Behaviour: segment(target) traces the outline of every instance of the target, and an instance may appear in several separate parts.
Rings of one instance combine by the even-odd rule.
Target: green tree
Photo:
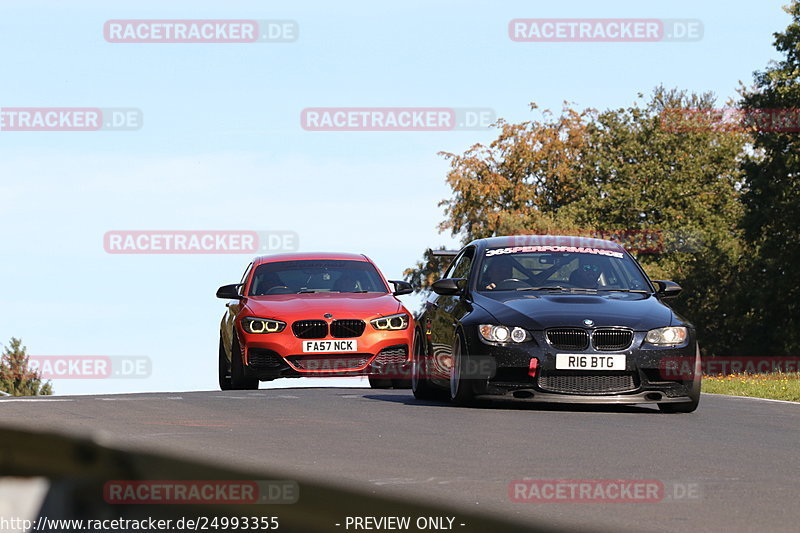
[[[440,247],[435,251],[429,248],[425,251],[422,260],[417,262],[415,267],[409,268],[404,271],[404,279],[410,283],[415,287],[429,287],[436,281],[441,278],[442,273],[449,265],[453,258],[440,255],[436,255],[436,251],[446,250],[444,247]]]
[[[687,109],[704,109],[715,105],[712,94],[699,95],[658,87],[646,105],[599,112],[591,109],[577,110],[566,105],[559,116],[545,115],[545,120],[510,124],[498,121],[499,137],[487,146],[476,144],[462,155],[442,154],[452,163],[447,179],[454,196],[444,202],[446,219],[440,227],[467,242],[475,238],[515,234],[550,234],[594,235],[622,230],[663,234],[663,254],[639,253],[639,259],[654,279],[675,279],[687,289],[674,307],[696,323],[702,335],[701,342],[716,353],[729,349],[726,326],[719,317],[728,310],[742,254],[739,226],[742,210],[738,191],[742,181],[739,159],[749,138],[746,133],[700,128],[680,132],[665,126],[664,114]]]
[[[794,117],[794,131],[774,131],[781,128],[755,127],[753,146],[743,164],[746,179],[743,197],[745,212],[742,226],[749,243],[746,280],[747,296],[741,315],[753,326],[746,339],[751,350],[772,355],[796,355],[800,344],[800,251],[796,245],[800,237],[800,134],[797,130],[797,118],[800,113],[800,2],[795,0],[785,9],[791,16],[791,22],[784,32],[775,34],[774,46],[783,56],[781,60],[770,64],[766,70],[755,73],[755,87],[743,92],[742,106],[748,114],[763,113],[762,118],[770,115],[772,110],[789,110]]]
[[[592,110],[577,111],[565,105],[562,114],[553,119],[546,110],[544,120],[510,124],[501,119],[495,124],[500,131],[499,137],[487,146],[475,144],[462,155],[444,152],[440,154],[450,161],[451,167],[446,179],[453,192],[453,197],[439,203],[445,208],[446,219],[440,226],[441,231],[450,230],[453,236],[461,236],[464,241],[496,235],[544,230],[570,224],[565,214],[555,217],[560,209],[584,196],[586,187],[584,169],[588,146],[587,126],[596,113]],[[535,104],[531,104],[531,110],[538,108]]]
[[[674,112],[713,108],[716,100],[712,94],[695,94],[659,87],[653,93],[647,105],[603,112],[590,127],[593,191],[565,209],[584,226],[655,231],[663,235],[664,251],[659,254],[634,253],[653,279],[673,279],[683,286],[684,294],[670,305],[698,326],[701,345],[710,353],[729,354],[737,345],[728,337],[737,318],[732,311],[736,303],[742,251],[742,236],[738,228],[743,213],[739,191],[743,178],[739,160],[750,138],[745,132],[698,128],[687,131],[677,131],[665,126],[665,117]]]
[[[22,346],[21,340],[12,337],[8,347],[4,347],[0,363],[0,389],[14,396],[52,395],[53,391],[50,382],[44,383],[39,373],[29,367],[29,360],[26,347]]]

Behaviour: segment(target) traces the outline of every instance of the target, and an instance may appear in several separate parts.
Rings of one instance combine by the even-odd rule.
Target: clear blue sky
[[[772,34],[788,24],[782,0],[641,2],[461,1],[408,1],[389,6],[374,2],[125,2],[3,2],[0,12],[0,107],[133,107],[143,110],[144,128],[129,132],[0,132],[0,243],[0,343],[20,336],[34,355],[149,356],[154,368],[150,379],[55,381],[56,393],[79,393],[210,389],[216,386],[216,344],[223,303],[213,297],[218,285],[237,281],[249,258],[245,255],[110,255],[103,252],[103,233],[114,229],[291,230],[299,233],[301,250],[361,251],[374,259],[389,278],[397,278],[428,246],[457,243],[435,229],[443,215],[436,203],[449,195],[444,179],[447,165],[437,151],[461,152],[474,143],[491,141],[493,131],[311,133],[300,128],[300,111],[307,107],[488,107],[511,122],[530,119],[529,102],[559,110],[562,100],[600,109],[626,106],[658,85],[717,93],[721,105],[775,55]],[[103,40],[103,22],[111,19],[290,19],[299,23],[300,39],[288,44],[112,44]],[[520,43],[509,40],[506,25],[514,18],[614,18],[690,18],[703,20],[705,35],[701,41],[681,43]]]

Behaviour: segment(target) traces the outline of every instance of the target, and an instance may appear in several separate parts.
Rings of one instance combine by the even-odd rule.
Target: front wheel
[[[456,405],[465,406],[473,404],[475,399],[473,380],[466,379],[468,359],[468,355],[463,352],[463,342],[460,334],[457,333],[452,351],[452,361],[450,373],[450,401]]]
[[[232,389],[239,390],[257,390],[259,385],[259,380],[255,378],[251,378],[246,376],[239,346],[238,340],[234,339],[232,348],[231,367],[231,379]]]
[[[419,333],[415,337],[412,355],[411,388],[416,399],[428,401],[445,399],[442,390],[434,387],[431,383],[428,377],[428,373],[423,344]]]
[[[700,356],[699,346],[697,347],[693,378],[691,384],[689,394],[690,401],[678,403],[659,403],[658,406],[661,412],[668,413],[690,413],[695,411],[698,407],[701,393],[702,373],[702,368]]]
[[[229,362],[224,347],[222,338],[220,338],[219,345],[218,377],[220,390],[226,391],[232,389],[232,387]]]

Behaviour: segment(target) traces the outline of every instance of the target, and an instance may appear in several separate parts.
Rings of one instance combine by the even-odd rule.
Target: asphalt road
[[[472,409],[415,401],[409,392],[356,389],[275,389],[255,391],[197,392],[18,399],[0,398],[0,422],[43,430],[60,430],[87,435],[101,434],[111,444],[202,459],[241,468],[262,467],[341,484],[383,495],[397,495],[549,525],[585,528],[595,531],[659,531],[732,532],[744,531],[797,532],[800,528],[800,506],[797,502],[800,479],[800,404],[704,395],[699,410],[694,414],[666,415],[645,407],[569,407],[503,403]],[[664,484],[664,499],[656,503],[514,503],[509,496],[509,483],[523,478],[585,480],[657,480]]]

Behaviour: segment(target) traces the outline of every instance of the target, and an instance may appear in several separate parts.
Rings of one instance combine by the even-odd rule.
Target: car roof
[[[500,236],[474,240],[469,244],[476,245],[483,245],[488,248],[498,248],[524,246],[564,246],[587,247],[610,249],[624,251],[623,247],[617,243],[609,240],[587,237],[564,235],[517,235],[513,236]]]
[[[370,261],[364,254],[327,252],[297,252],[293,253],[289,253],[275,254],[260,256],[254,259],[254,265],[258,265],[278,261],[308,260],[346,260],[368,262]]]

